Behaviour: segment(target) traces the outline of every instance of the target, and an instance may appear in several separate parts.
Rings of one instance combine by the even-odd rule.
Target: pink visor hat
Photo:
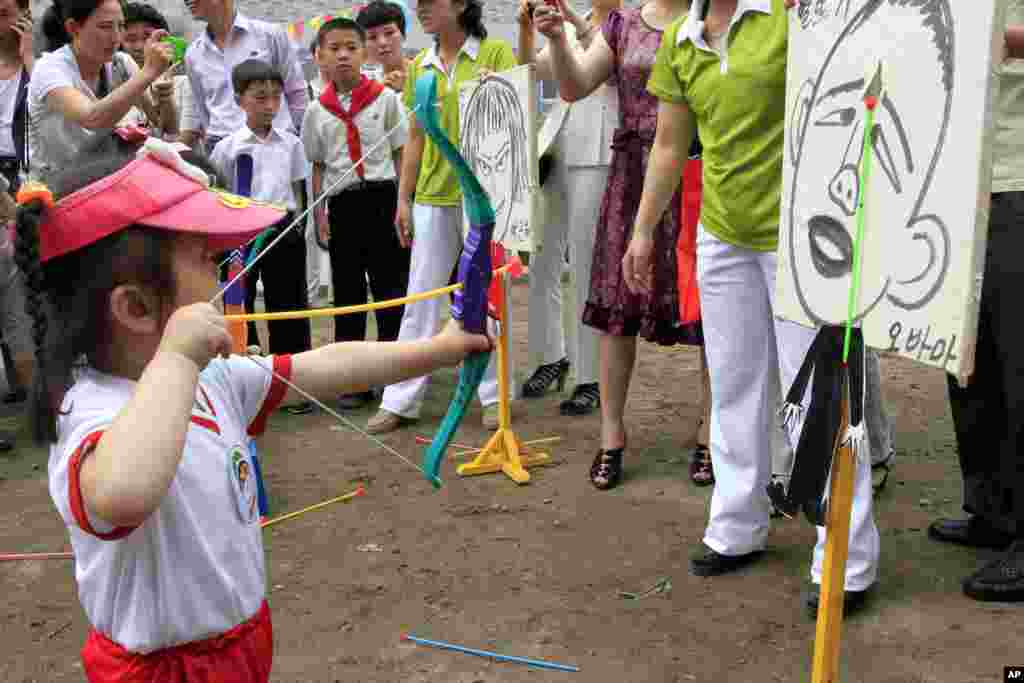
[[[285,209],[218,190],[209,189],[209,179],[203,171],[184,161],[173,147],[151,138],[153,145],[147,145],[137,158],[118,171],[63,198],[46,211],[39,231],[40,245],[40,260],[44,262],[80,249],[135,224],[182,233],[205,235],[215,251],[229,250],[243,244],[283,218]]]

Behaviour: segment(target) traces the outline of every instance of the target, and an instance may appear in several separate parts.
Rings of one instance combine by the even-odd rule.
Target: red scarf
[[[361,75],[360,82],[351,93],[351,108],[348,112],[341,106],[334,83],[330,81],[318,100],[327,110],[339,118],[345,123],[347,130],[347,143],[349,156],[353,164],[359,162],[356,168],[356,172],[360,179],[364,178],[364,165],[360,160],[362,156],[362,151],[359,131],[354,120],[357,114],[373,103],[384,90],[384,86],[380,83],[370,79],[365,75]]]

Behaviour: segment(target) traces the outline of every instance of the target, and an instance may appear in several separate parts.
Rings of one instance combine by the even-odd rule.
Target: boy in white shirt
[[[411,254],[399,241],[394,222],[397,209],[397,185],[402,149],[408,137],[408,126],[399,94],[360,72],[367,58],[365,29],[349,18],[334,18],[319,29],[315,56],[326,83],[318,100],[310,104],[303,121],[302,138],[307,157],[313,165],[312,186],[315,198],[329,192],[327,213],[317,207],[317,226],[322,241],[329,244],[335,306],[362,304],[367,301],[367,278],[375,301],[404,297],[407,288]],[[362,341],[366,335],[366,314],[335,317],[335,341]],[[397,340],[404,307],[394,307],[375,311],[379,341]],[[370,392],[342,397],[342,408],[358,408],[373,399]],[[334,186],[347,172],[351,174],[340,185]],[[350,173],[354,164],[362,159],[354,174]]]
[[[253,241],[246,253],[247,262],[255,245],[267,245],[292,224],[294,217],[305,210],[304,184],[307,176],[307,164],[300,141],[295,135],[274,125],[274,119],[280,107],[284,84],[283,77],[268,64],[259,60],[246,60],[233,69],[232,79],[237,101],[246,116],[246,125],[220,141],[213,150],[211,160],[228,180],[235,193],[256,200],[282,206],[288,212],[282,220],[269,229],[265,239]],[[305,233],[301,226],[291,229],[265,258],[261,258],[246,277],[246,310],[252,312],[255,303],[257,279],[263,282],[265,307],[268,312],[302,310],[309,308],[308,293],[305,279],[306,261]],[[292,354],[311,350],[311,327],[308,319],[269,321],[269,353],[274,354]],[[286,409],[294,414],[312,412],[312,404],[303,402]],[[254,324],[249,323],[247,344],[259,346],[258,335]]]

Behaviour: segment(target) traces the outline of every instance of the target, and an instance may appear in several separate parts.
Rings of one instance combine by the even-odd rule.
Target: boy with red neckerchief
[[[402,149],[408,139],[408,126],[399,94],[361,73],[367,55],[365,30],[354,20],[338,16],[322,25],[317,36],[316,61],[326,82],[319,99],[308,107],[302,127],[302,138],[308,160],[313,164],[312,187],[315,198],[328,192],[327,211],[318,208],[316,221],[321,240],[329,245],[335,307],[360,304],[367,301],[367,278],[375,301],[404,297],[407,289],[411,252],[400,244],[394,225],[398,198],[397,178],[401,167]],[[366,314],[335,317],[335,341],[362,341],[366,335]],[[396,341],[404,310],[401,306],[376,311],[378,341]],[[371,392],[342,396],[341,408],[356,409],[373,399]],[[348,172],[346,180],[335,187],[335,183]]]

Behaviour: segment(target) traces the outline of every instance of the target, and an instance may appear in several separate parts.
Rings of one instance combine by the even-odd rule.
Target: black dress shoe
[[[937,520],[928,527],[928,536],[934,540],[972,547],[1002,550],[1011,544],[1013,540],[1011,536],[993,527],[982,518],[975,516],[968,519],[953,519],[945,518]]]
[[[867,603],[872,589],[870,588],[860,591],[844,591],[843,610],[844,616],[850,616],[861,610]],[[806,592],[804,599],[804,603],[809,615],[813,618],[817,618],[820,600],[820,585],[812,583]]]
[[[8,404],[14,404],[26,401],[28,396],[26,389],[21,388],[8,392],[3,398],[3,403]]]
[[[1024,541],[1016,540],[1004,555],[989,563],[963,581],[964,594],[975,600],[1001,602],[1024,602]]]
[[[690,559],[690,573],[696,576],[715,576],[725,574],[739,569],[754,562],[763,555],[763,551],[754,551],[741,555],[721,555],[703,544]]]

